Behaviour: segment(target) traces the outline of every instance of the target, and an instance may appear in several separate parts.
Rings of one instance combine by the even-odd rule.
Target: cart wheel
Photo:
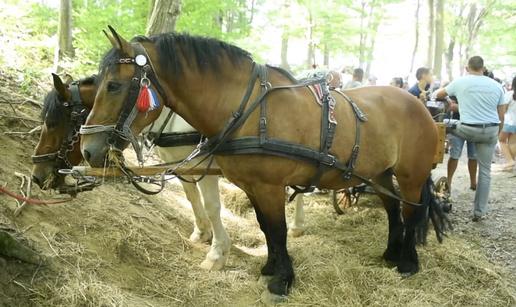
[[[435,183],[436,191],[435,189],[436,197],[441,200],[443,212],[448,213],[452,210],[452,206],[450,198],[450,192],[449,183],[447,177],[442,177]]]
[[[360,196],[360,194],[358,193],[352,193],[353,189],[354,188],[345,188],[347,189],[337,190],[332,190],[333,204],[335,211],[340,215],[344,214],[344,210],[353,206],[357,203]]]

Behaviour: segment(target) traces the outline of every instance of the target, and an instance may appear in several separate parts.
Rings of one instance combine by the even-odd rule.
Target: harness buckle
[[[260,120],[259,127],[260,125],[260,130],[263,130],[261,129],[265,130],[266,129],[267,121],[265,117],[261,117]]]
[[[272,88],[272,86],[270,82],[266,81],[264,82],[262,82],[260,83],[264,90],[268,90],[268,89]]]
[[[321,163],[330,167],[333,167],[336,163],[337,160],[335,156],[328,154],[327,157],[329,157],[333,160],[329,163],[323,160],[321,160]]]

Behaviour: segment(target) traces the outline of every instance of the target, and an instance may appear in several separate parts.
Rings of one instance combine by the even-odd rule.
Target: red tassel
[[[312,67],[314,69],[316,69],[317,65],[315,64],[313,64]]]
[[[144,112],[149,110],[150,108],[150,100],[148,87],[145,85],[144,85],[141,90],[137,101],[137,106],[139,110],[144,111]]]

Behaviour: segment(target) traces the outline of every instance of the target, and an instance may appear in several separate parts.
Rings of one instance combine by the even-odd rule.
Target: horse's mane
[[[40,116],[41,120],[45,122],[50,129],[58,125],[59,121],[65,116],[65,108],[56,90],[52,89],[45,97],[43,107]]]
[[[45,122],[50,129],[58,125],[65,117],[66,113],[66,109],[63,102],[54,88],[45,96],[43,107],[40,116],[41,120]],[[81,85],[94,85],[97,78],[96,74],[76,81]]]
[[[149,37],[141,36],[134,37],[130,42],[151,42],[157,50],[159,63],[164,71],[168,74],[174,76],[176,80],[184,74],[184,68],[180,57],[184,57],[189,68],[198,69],[202,72],[211,67],[215,73],[221,72],[221,65],[224,55],[228,57],[234,66],[238,66],[243,59],[252,60],[252,55],[248,52],[238,47],[214,38],[198,36],[193,36],[187,33],[165,33]],[[100,76],[99,81],[103,79],[105,73],[109,72],[113,74],[117,61],[124,56],[118,49],[112,48],[103,57],[100,68]],[[158,63],[153,64],[158,66]]]

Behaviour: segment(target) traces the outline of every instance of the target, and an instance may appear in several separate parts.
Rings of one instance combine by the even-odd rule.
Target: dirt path
[[[468,240],[474,248],[481,250],[492,261],[498,263],[516,278],[516,173],[496,170],[499,165],[504,162],[502,158],[495,158],[496,164],[492,164],[492,182],[488,207],[488,216],[486,220],[476,223],[471,221],[473,213],[473,202],[475,192],[469,189],[469,174],[467,168],[467,159],[464,152],[453,180],[452,198],[454,198],[453,211],[450,215],[454,223],[455,234]],[[434,173],[434,177],[446,176],[446,164],[449,156],[446,154],[444,163],[438,166]]]

